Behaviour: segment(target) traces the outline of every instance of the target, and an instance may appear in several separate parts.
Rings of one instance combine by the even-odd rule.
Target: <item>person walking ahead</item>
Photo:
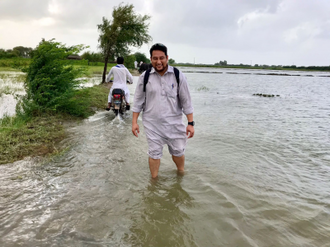
[[[131,85],[133,82],[133,78],[131,74],[128,70],[124,65],[124,58],[122,57],[118,57],[117,60],[117,65],[111,68],[111,69],[109,73],[106,78],[106,82],[109,82],[112,76],[114,77],[113,82],[113,84],[110,90],[108,98],[108,108],[110,108],[111,107],[112,91],[114,88],[119,88],[125,91],[125,100],[127,105],[129,105],[129,101],[130,93],[128,88],[126,84],[128,79]]]
[[[155,43],[150,50],[150,59],[153,67],[151,69],[148,82],[145,86],[144,92],[144,80],[145,72],[140,76],[135,92],[133,104],[132,132],[137,138],[139,133],[139,126],[137,122],[138,117],[141,111],[143,111],[142,118],[148,144],[149,166],[152,178],[157,178],[161,159],[163,152],[163,147],[166,143],[170,153],[178,171],[183,173],[184,169],[185,159],[184,152],[188,138],[194,137],[193,107],[187,81],[183,73],[179,72],[179,83],[177,82],[173,67],[168,64],[167,47],[159,43]],[[182,120],[182,114],[186,115],[188,122],[187,128]]]

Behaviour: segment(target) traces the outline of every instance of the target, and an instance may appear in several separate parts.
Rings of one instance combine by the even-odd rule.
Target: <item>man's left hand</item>
[[[194,126],[190,125],[188,125],[186,129],[186,134],[188,138],[188,139],[193,137],[194,135]]]

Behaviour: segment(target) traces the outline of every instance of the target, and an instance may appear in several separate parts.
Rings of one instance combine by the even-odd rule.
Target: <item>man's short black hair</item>
[[[117,60],[117,64],[123,64],[124,62],[124,58],[122,57],[118,57]]]
[[[155,50],[159,50],[164,52],[167,57],[167,47],[164,45],[160,43],[157,43],[153,45],[150,50],[150,57],[152,57],[152,52]]]

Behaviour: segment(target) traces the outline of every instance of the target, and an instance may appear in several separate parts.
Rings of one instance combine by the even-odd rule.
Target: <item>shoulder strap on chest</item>
[[[151,68],[147,69],[149,70],[146,70],[144,77],[144,81],[143,92],[147,91],[146,90],[146,85],[148,82],[149,77],[151,70]],[[176,78],[176,80],[179,86],[180,81],[179,74],[179,70],[175,67],[173,67],[175,76]]]
[[[179,74],[179,70],[175,67],[173,67],[175,76],[176,78],[176,80],[179,86],[180,81]]]
[[[144,81],[143,92],[147,91],[146,90],[146,85],[148,82],[149,77],[151,69],[152,68],[150,68],[146,70],[144,77]]]

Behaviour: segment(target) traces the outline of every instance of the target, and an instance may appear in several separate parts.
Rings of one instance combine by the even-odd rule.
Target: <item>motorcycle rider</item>
[[[108,97],[108,106],[107,111],[111,106],[112,92],[114,88],[122,89],[125,93],[125,97],[126,105],[129,106],[129,97],[130,95],[129,90],[126,84],[128,81],[131,85],[133,82],[133,78],[131,74],[128,70],[124,65],[124,58],[122,57],[118,57],[117,60],[117,65],[111,68],[110,72],[109,73],[106,78],[106,83],[107,81],[108,83],[113,75],[113,84],[110,90]]]

